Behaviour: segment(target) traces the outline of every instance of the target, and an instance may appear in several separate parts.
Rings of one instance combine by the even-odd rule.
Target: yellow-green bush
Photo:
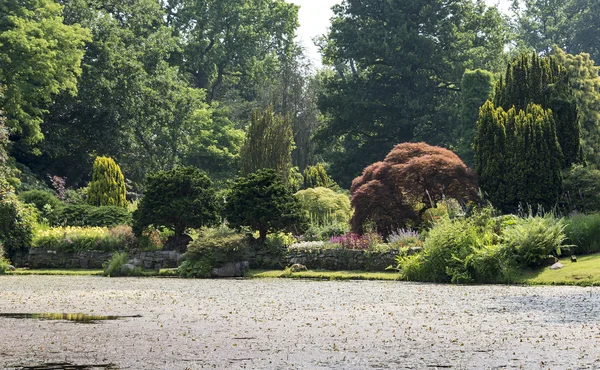
[[[92,180],[89,185],[87,193],[87,201],[90,205],[97,206],[112,206],[127,207],[125,180],[120,168],[112,158],[108,157],[97,157],[94,162]]]
[[[113,251],[131,249],[137,247],[137,240],[130,228],[132,227],[122,225],[114,228],[100,227],[61,227],[40,231],[35,235],[32,245],[35,248],[46,248],[51,250],[74,251],[94,250]]]
[[[330,189],[323,187],[317,187],[315,188],[310,188],[300,191],[295,194],[296,198],[300,201],[301,208],[305,215],[311,222],[311,224],[316,224],[321,225],[336,222],[347,223],[352,215],[352,211],[349,198],[346,195],[337,193]]]

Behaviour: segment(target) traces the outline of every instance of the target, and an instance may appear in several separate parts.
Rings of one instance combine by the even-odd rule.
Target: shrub
[[[547,257],[552,254],[556,255],[560,255],[560,248],[566,238],[564,220],[555,218],[552,214],[547,214],[545,217],[529,217],[521,220],[514,225],[507,227],[503,230],[502,241],[508,250],[505,252],[514,258],[515,262],[521,266],[534,267],[540,266]]]
[[[169,171],[160,171],[147,177],[147,185],[145,193],[133,215],[134,223],[134,229],[137,235],[141,235],[146,228],[151,225],[155,227],[166,226],[174,231],[174,240],[181,239],[185,232],[186,228],[197,228],[215,223],[217,216],[218,205],[212,183],[208,177],[198,169],[190,167],[179,167]]]
[[[25,252],[31,245],[34,231],[34,227],[36,220],[36,213],[34,207],[20,202],[16,196],[9,194],[0,200],[0,241],[4,246],[5,252],[10,259],[19,251]]]
[[[178,271],[181,276],[191,278],[207,278],[211,276],[212,268],[218,267],[229,262],[239,262],[247,260],[248,246],[246,237],[231,230],[220,228],[218,229],[203,229],[198,237],[188,245],[188,250],[184,256],[184,261],[179,267]]]
[[[107,227],[131,223],[131,215],[126,208],[114,206],[106,206],[96,207],[84,204],[66,204],[53,213],[51,222],[53,225],[74,226]]]
[[[458,277],[453,280],[456,282],[496,283],[505,282],[511,282],[514,268],[514,264],[510,260],[506,259],[506,249],[504,245],[500,244],[493,244],[474,248],[472,253],[464,259],[464,270],[469,273],[464,275],[465,279],[461,281]]]
[[[402,228],[394,231],[389,235],[387,239],[389,244],[393,245],[395,248],[399,248],[422,247],[423,243],[418,232],[410,228]]]
[[[352,215],[352,210],[348,196],[344,194],[337,193],[330,189],[323,187],[317,187],[315,188],[310,188],[297,192],[294,196],[299,200],[302,211],[307,219],[309,219],[311,224],[323,225],[334,222],[347,223]]]
[[[40,190],[30,190],[18,194],[18,198],[24,203],[33,204],[40,213],[44,212],[45,206],[47,205],[51,206],[55,210],[61,207],[62,205],[61,201],[56,197],[54,193],[50,191]]]
[[[350,231],[350,227],[348,223],[333,222],[331,223],[327,223],[322,225],[312,224],[309,227],[302,238],[302,240],[316,240],[327,241],[333,238],[331,237],[344,235]]]
[[[7,273],[5,272],[9,270],[10,261],[5,257],[4,252],[3,246],[0,242],[0,274],[2,274]]]
[[[600,252],[600,214],[594,214],[588,215],[578,214],[566,219],[565,226],[565,232],[568,243],[576,246],[576,250],[578,254],[584,254]]]
[[[302,229],[304,225],[304,220],[300,208],[300,204],[275,171],[269,169],[258,171],[245,177],[238,178],[231,188],[225,207],[224,213],[230,225],[239,228],[246,226],[259,231],[258,244],[264,244],[268,232],[280,231],[293,228]]]
[[[94,162],[92,180],[88,186],[87,195],[87,201],[90,205],[97,206],[112,206],[127,207],[126,194],[126,190],[124,177],[119,167],[112,158],[106,157],[97,157]]]
[[[564,204],[567,212],[575,211],[583,213],[600,212],[600,170],[579,166],[573,166],[567,173],[563,181]]]
[[[123,265],[127,264],[128,260],[128,254],[125,252],[117,252],[112,255],[111,259],[104,264],[104,270],[103,275],[108,277],[127,276],[131,276],[140,275],[142,269],[139,267],[128,272],[124,273],[121,269]]]
[[[324,241],[303,241],[301,242],[297,242],[292,244],[287,248],[290,250],[312,250],[310,249],[318,250],[327,248],[327,247],[331,245]]]
[[[377,245],[382,243],[381,236],[373,232],[362,235],[354,234],[355,233],[350,233],[340,236],[336,236],[332,237],[329,241],[330,244],[339,245],[339,247],[346,249],[359,250],[371,250],[377,247]]]
[[[304,189],[314,188],[319,187],[330,188],[330,189],[339,187],[334,181],[328,176],[324,167],[321,163],[314,166],[310,166],[306,167],[303,173]]]
[[[459,282],[470,281],[471,277],[465,266],[465,260],[474,250],[478,242],[477,228],[467,220],[443,218],[430,230],[424,244],[422,253],[406,257],[401,256],[398,258],[399,268],[406,279],[418,281],[441,282]]]
[[[422,215],[426,209],[433,207],[445,198],[476,199],[476,185],[475,176],[454,153],[446,149],[421,143],[404,143],[395,146],[382,162],[375,163],[365,169],[362,175],[353,180],[351,190],[352,198],[351,202],[355,210],[351,222],[352,232],[362,233],[364,224],[370,221],[375,223],[378,231],[386,236],[399,227],[404,227],[418,224]]]
[[[109,251],[113,251],[136,248],[137,241],[130,227],[125,225],[111,229],[104,227],[60,227],[37,232],[33,240],[32,246],[36,248],[46,248],[51,250],[72,251],[98,250]]]

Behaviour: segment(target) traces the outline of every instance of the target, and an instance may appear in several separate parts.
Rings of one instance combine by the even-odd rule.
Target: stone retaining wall
[[[281,269],[287,266],[298,263],[304,265],[309,269],[346,270],[384,271],[388,266],[396,266],[396,258],[400,252],[397,250],[382,252],[378,252],[359,250],[337,249],[307,249],[303,250],[286,248],[279,251],[251,251],[249,260],[251,268],[266,269]],[[414,254],[422,248],[412,248],[404,252],[409,255]]]
[[[255,269],[281,269],[296,263],[304,265],[309,269],[384,271],[387,267],[396,265],[395,259],[398,255],[398,251],[377,252],[358,250],[336,249],[309,249],[303,250],[283,248],[279,250],[250,250],[249,257],[249,267]],[[31,248],[28,254],[17,254],[12,261],[17,267],[29,266],[31,268],[86,269],[102,269],[104,263],[111,259],[113,252],[95,251],[70,252],[49,250],[42,248]],[[147,269],[176,268],[181,261],[182,254],[175,251],[148,251],[146,252],[129,252],[129,260],[136,261],[135,265],[141,266]],[[406,253],[410,254],[415,253],[419,248],[413,248]]]
[[[42,248],[31,248],[28,254],[18,254],[14,257],[12,262],[18,267],[28,266],[32,268],[89,269],[102,269],[104,263],[111,259],[113,252],[97,251],[88,251],[74,252],[49,250]],[[172,268],[178,267],[182,254],[175,251],[141,251],[136,252],[129,252],[129,259],[138,259],[143,267],[149,269]]]

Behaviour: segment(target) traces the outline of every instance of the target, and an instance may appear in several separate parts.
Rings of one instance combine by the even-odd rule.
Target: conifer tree
[[[583,153],[580,143],[581,136],[579,121],[577,115],[577,104],[572,89],[569,84],[569,78],[567,70],[553,57],[542,58],[533,53],[530,57],[526,54],[522,54],[513,61],[508,64],[505,76],[499,80],[495,87],[494,102],[494,107],[501,107],[506,111],[513,107],[517,110],[526,110],[529,104],[538,104],[544,109],[550,109],[553,114],[560,146],[564,156],[563,168],[567,168],[574,164],[583,162]]]
[[[461,83],[461,117],[460,124],[458,128],[458,135],[459,139],[456,152],[469,168],[474,165],[474,153],[472,147],[476,129],[476,124],[479,113],[479,109],[486,100],[492,97],[494,86],[494,74],[488,71],[479,69],[475,70],[466,70],[463,75]]]
[[[557,137],[552,110],[544,110],[540,105],[530,104],[523,110],[510,109],[506,112],[502,107],[496,108],[489,100],[480,110],[475,144],[476,152],[476,169],[480,177],[480,186],[494,206],[505,212],[514,212],[520,205],[529,205],[535,208],[541,206],[547,210],[556,204],[562,188],[562,170],[563,156]]]
[[[309,166],[305,169],[303,173],[304,185],[304,189],[320,187],[330,188],[337,187],[337,185],[328,175],[323,165],[320,163],[314,166]]]
[[[241,173],[244,177],[261,169],[273,169],[281,175],[284,182],[288,182],[292,165],[291,153],[295,146],[291,121],[288,117],[283,117],[275,114],[272,106],[263,111],[257,110],[253,112],[251,124],[249,128],[246,140],[241,150]]]
[[[568,54],[556,46],[553,52],[553,57],[562,65],[567,69],[570,84],[577,102],[578,116],[582,133],[582,146],[587,164],[600,169],[600,77],[599,75],[600,67],[595,65],[589,54],[583,53],[576,55]]]
[[[126,194],[126,190],[124,178],[120,168],[112,158],[108,157],[97,157],[94,162],[92,180],[88,186],[87,201],[90,205],[97,206],[118,206],[127,207]]]

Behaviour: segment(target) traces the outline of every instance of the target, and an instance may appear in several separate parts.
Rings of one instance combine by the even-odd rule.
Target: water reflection
[[[126,318],[138,318],[142,315],[116,316],[91,315],[80,313],[0,313],[0,318],[28,319],[51,320],[60,320],[81,323],[94,323],[98,321],[115,320]]]

